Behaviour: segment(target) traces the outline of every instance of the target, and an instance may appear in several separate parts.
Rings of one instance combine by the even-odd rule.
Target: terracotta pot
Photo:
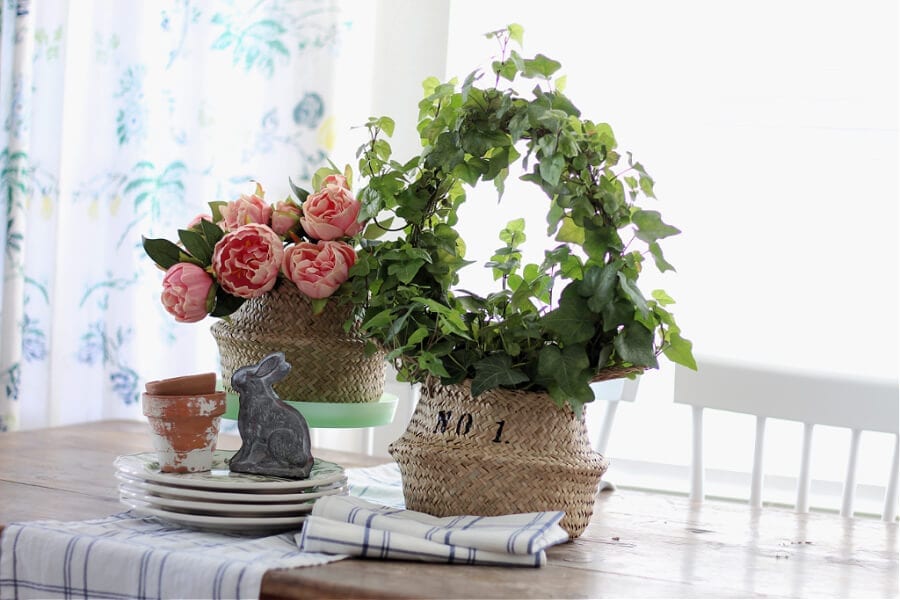
[[[142,395],[143,414],[147,416],[153,433],[152,437],[162,472],[180,473],[210,471],[212,464],[212,458],[216,445],[220,420],[226,409],[226,392],[214,392],[205,394],[177,395],[161,395],[146,393]]]

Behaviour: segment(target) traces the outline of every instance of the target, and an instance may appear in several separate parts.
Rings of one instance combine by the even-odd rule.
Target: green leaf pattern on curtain
[[[334,57],[354,26],[333,0],[192,1],[182,0],[137,3],[103,0],[88,5],[70,0],[0,0],[0,200],[4,208],[0,227],[3,267],[0,298],[0,431],[107,418],[139,417],[140,393],[145,379],[217,369],[217,355],[207,326],[176,324],[158,303],[162,275],[140,249],[141,235],[160,236],[185,225],[211,201],[233,199],[252,190],[251,179],[263,181],[272,201],[288,194],[288,177],[306,181],[325,161],[331,142]]]

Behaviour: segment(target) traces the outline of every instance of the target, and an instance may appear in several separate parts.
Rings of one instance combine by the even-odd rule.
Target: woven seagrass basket
[[[314,316],[309,300],[290,282],[279,282],[273,290],[262,296],[248,300],[231,316],[231,323],[221,320],[212,326],[211,331],[219,347],[223,379],[226,391],[234,393],[230,385],[232,374],[240,367],[256,363],[271,352],[281,351],[292,366],[290,373],[274,387],[281,399],[308,402],[359,403],[379,401],[384,389],[385,375],[384,353],[379,351],[369,356],[365,355],[365,340],[354,330],[345,333],[343,326],[354,307],[330,302],[321,314]]]
[[[406,432],[388,448],[400,468],[406,505],[410,509],[438,516],[469,515],[489,516],[540,511],[566,511],[560,525],[573,539],[581,535],[590,521],[600,480],[608,465],[608,460],[593,451],[583,418],[577,420],[569,407],[559,408],[547,394],[497,388],[472,398],[469,383],[445,386],[433,378],[422,384],[420,400]]]

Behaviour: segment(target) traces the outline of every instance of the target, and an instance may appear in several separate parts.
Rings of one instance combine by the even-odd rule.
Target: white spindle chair
[[[624,378],[604,381],[590,384],[596,400],[605,402],[604,411],[595,446],[595,450],[601,454],[605,454],[619,402],[633,402],[636,398],[640,377],[632,379]]]
[[[797,491],[796,508],[797,512],[809,512],[810,462],[813,434],[816,425],[843,427],[852,431],[840,512],[841,516],[853,516],[856,481],[856,466],[860,438],[863,430],[894,434],[893,460],[886,488],[882,520],[893,521],[897,514],[898,456],[898,385],[896,379],[892,381],[781,371],[707,360],[699,362],[698,372],[678,366],[675,373],[674,401],[692,406],[693,433],[690,498],[701,502],[704,497],[703,438],[703,409],[707,408],[756,415],[756,435],[751,479],[750,504],[755,507],[762,507],[763,453],[766,421],[770,418],[798,421],[805,424]]]
[[[623,378],[594,383],[590,384],[595,396],[595,402],[604,402],[604,412],[599,427],[599,431],[594,448],[598,453],[605,455],[614,420],[618,406],[620,402],[633,402],[636,398],[640,377],[632,379]],[[610,481],[603,478],[600,485],[600,491],[615,489],[615,485]]]

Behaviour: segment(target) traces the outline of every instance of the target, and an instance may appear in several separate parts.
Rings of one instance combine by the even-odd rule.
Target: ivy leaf
[[[540,175],[543,180],[552,186],[558,185],[565,163],[565,156],[561,153],[557,153],[549,157],[543,158],[540,162]]]
[[[440,358],[431,352],[425,351],[420,354],[417,361],[419,368],[427,371],[436,376],[445,378],[450,377]]]
[[[614,346],[617,352],[622,359],[635,365],[656,368],[658,364],[654,351],[654,333],[637,321],[633,321],[624,327],[614,340]]]
[[[180,258],[182,251],[177,245],[170,241],[165,239],[150,239],[142,236],[142,244],[145,251],[148,255],[157,265],[166,270],[181,261]]]
[[[584,372],[589,368],[590,363],[584,347],[580,345],[569,345],[562,349],[555,345],[549,345],[542,348],[539,355],[538,372],[543,380],[552,381],[547,387],[555,401],[560,405],[567,401],[571,404],[574,410],[579,414],[582,405],[593,400],[594,396]]]
[[[376,314],[364,322],[361,327],[364,331],[382,328],[389,324],[393,321],[393,313],[391,309],[385,309]]]
[[[544,323],[545,327],[557,334],[561,342],[565,344],[574,344],[586,342],[592,338],[594,333],[593,320],[593,315],[588,307],[587,302],[576,293],[566,293],[573,284],[569,285],[563,293],[559,307],[544,316]]]
[[[675,304],[675,300],[662,289],[652,290],[651,295],[661,306],[665,306]]]
[[[674,362],[697,371],[697,365],[692,353],[692,343],[688,340],[684,338],[678,333],[670,333],[668,342],[669,344],[664,350],[665,356]]]
[[[487,390],[506,385],[512,386],[529,380],[528,376],[520,370],[513,367],[511,358],[505,354],[494,354],[478,361],[474,364],[475,374],[472,380],[471,391],[473,396],[477,396]]]
[[[618,280],[617,276],[619,265],[617,261],[600,267],[593,266],[585,273],[585,277],[580,284],[579,290],[582,295],[588,297],[588,306],[594,313],[600,313],[614,298],[615,287]]]
[[[659,212],[650,210],[638,210],[632,216],[632,220],[637,228],[635,235],[640,239],[648,243],[652,243],[660,239],[681,233],[679,229],[664,223]]]
[[[527,77],[533,77],[538,75],[546,79],[548,79],[557,71],[561,68],[561,63],[555,60],[549,58],[542,54],[538,54],[532,59],[526,59],[524,62],[525,69],[524,74]]]
[[[570,216],[565,216],[562,220],[562,224],[556,236],[556,241],[578,244],[580,245],[584,243],[585,239],[585,231],[583,227],[578,226]]]
[[[655,241],[648,244],[648,248],[653,258],[658,270],[663,273],[670,270],[675,271],[674,266],[667,262],[664,257],[660,245]]]
[[[646,301],[641,292],[633,281],[629,280],[624,272],[618,272],[618,277],[620,285],[619,287],[642,315],[646,316],[649,310]]]
[[[397,262],[393,263],[388,266],[388,274],[397,276],[400,281],[405,284],[409,284],[416,275],[421,267],[425,264],[425,261],[421,259],[413,259],[406,262]]]
[[[406,345],[415,345],[425,339],[429,334],[429,330],[424,326],[419,326],[409,337],[406,341]]]
[[[520,24],[512,23],[507,26],[507,29],[510,39],[518,43],[521,48],[523,43],[524,28]]]

